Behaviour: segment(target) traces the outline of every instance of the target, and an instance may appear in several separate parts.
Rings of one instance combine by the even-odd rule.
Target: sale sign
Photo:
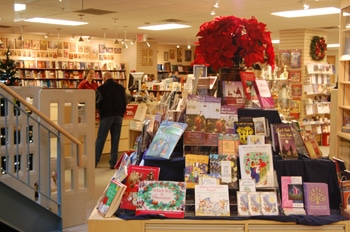
[[[128,104],[126,107],[126,111],[124,115],[124,119],[133,119],[137,109],[138,105],[136,104]]]

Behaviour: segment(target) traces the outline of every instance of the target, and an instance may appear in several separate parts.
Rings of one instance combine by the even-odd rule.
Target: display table
[[[155,219],[133,220],[125,220],[117,217],[105,218],[98,214],[97,210],[94,210],[88,220],[88,232],[113,232],[117,231],[130,232],[173,232],[178,231],[185,232],[200,231],[221,232],[225,231],[240,232],[286,232],[290,231],[307,232],[311,231],[334,232],[350,232],[349,226],[349,221],[341,221],[325,225],[319,226],[300,225],[295,222],[291,221],[258,220],[257,219],[235,220],[216,220],[218,219],[206,220],[178,219]],[[287,217],[291,219],[293,217]]]

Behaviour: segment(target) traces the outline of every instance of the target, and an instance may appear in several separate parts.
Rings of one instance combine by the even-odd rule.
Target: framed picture
[[[22,49],[23,47],[23,41],[22,40],[16,39],[15,44],[15,49]]]
[[[300,100],[292,99],[290,100],[289,101],[289,108],[290,112],[296,113],[300,113]]]
[[[185,50],[185,62],[190,62],[192,59],[192,51],[190,50]]]
[[[48,41],[44,40],[40,40],[40,50],[42,50],[46,51],[48,48]]]
[[[301,49],[294,49],[296,50],[292,50],[291,52],[290,67],[293,68],[301,68]]]
[[[182,62],[183,60],[183,52],[181,48],[178,48],[177,51],[177,62]]]
[[[298,98],[298,99],[302,96],[303,90],[302,84],[300,83],[292,83],[290,87],[291,91],[291,97],[294,98]]]
[[[171,63],[169,62],[165,62],[164,65],[164,70],[170,72],[171,70]]]
[[[193,71],[194,77],[207,77],[207,67],[204,65],[193,65]]]
[[[289,67],[290,65],[290,57],[291,55],[290,50],[281,50],[279,51],[280,61],[280,66],[282,67],[286,66]]]
[[[7,41],[7,48],[14,49],[15,49],[15,47],[16,39],[14,38],[8,38]]]
[[[117,54],[121,54],[121,48],[114,48],[114,53]]]
[[[164,53],[164,61],[168,61],[169,59],[169,53],[170,52],[166,51]]]
[[[6,46],[7,42],[7,38],[3,37],[0,37],[0,39],[2,43],[1,45],[0,43],[0,48],[7,48],[7,44]]]
[[[301,70],[289,70],[288,77],[289,81],[294,83],[298,83],[301,82]]]
[[[170,49],[170,59],[175,59],[175,50],[174,49]]]
[[[99,53],[105,53],[105,52],[106,48],[105,50],[105,46],[106,45],[102,44],[97,45],[99,46]]]
[[[31,41],[30,39],[24,39],[23,44],[23,49],[30,49]]]

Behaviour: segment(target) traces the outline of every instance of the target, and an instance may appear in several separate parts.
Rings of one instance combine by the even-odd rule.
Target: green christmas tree
[[[16,79],[15,77],[16,69],[16,65],[15,60],[11,59],[10,58],[10,50],[8,47],[8,50],[6,52],[6,59],[2,60],[1,58],[0,63],[0,78],[1,82],[3,82],[7,85],[12,86],[10,85],[15,85],[17,77]]]

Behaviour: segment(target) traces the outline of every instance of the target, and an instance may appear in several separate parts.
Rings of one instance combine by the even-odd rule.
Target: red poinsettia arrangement
[[[215,71],[223,68],[240,67],[244,66],[248,68],[252,67],[254,63],[266,63],[270,65],[274,68],[274,50],[270,36],[271,32],[267,31],[266,25],[258,21],[253,17],[249,19],[241,18],[234,16],[219,16],[214,18],[212,21],[203,23],[200,27],[200,31],[196,35],[200,37],[194,53],[196,57],[193,64],[205,64],[212,67]]]

